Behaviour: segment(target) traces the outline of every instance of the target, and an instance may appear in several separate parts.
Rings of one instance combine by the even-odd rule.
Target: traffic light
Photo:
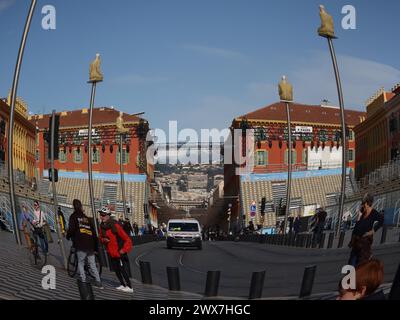
[[[265,215],[266,203],[266,199],[267,198],[263,197],[261,202],[261,206],[260,210],[261,216],[264,216]]]
[[[57,182],[58,182],[58,170],[56,169],[54,169],[54,179],[55,177],[54,181]],[[50,167],[49,172],[49,181],[52,181],[52,170]]]
[[[53,148],[54,150],[54,160],[58,160],[59,158],[59,131],[60,119],[60,115],[56,115],[55,117],[54,138],[54,144],[52,147],[51,143],[52,123],[52,114],[49,118],[49,129],[48,131],[44,133],[44,138],[48,145],[48,159],[51,159],[51,152]]]

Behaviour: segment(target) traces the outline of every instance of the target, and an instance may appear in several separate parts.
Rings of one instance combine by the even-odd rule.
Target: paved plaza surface
[[[55,257],[54,252],[58,253],[58,244],[50,244],[50,250],[51,254],[47,263],[56,266],[56,290],[44,290],[41,285],[43,275],[40,270],[30,265],[26,248],[16,246],[13,234],[6,232],[0,231],[0,300],[79,300],[80,298],[76,279],[70,278],[67,274],[61,267],[61,261],[58,254]],[[143,285],[140,281],[133,280],[134,294],[129,294],[118,291],[115,289],[119,284],[114,274],[104,269],[102,274],[104,290],[93,288],[96,301],[97,300],[170,300],[201,299],[201,295],[181,292],[172,292],[154,285]]]
[[[207,271],[217,270],[221,271],[219,296],[234,297],[248,298],[252,272],[266,270],[263,297],[267,298],[282,297],[295,297],[299,295],[304,270],[306,266],[317,264],[317,270],[313,290],[313,294],[331,293],[336,291],[341,277],[341,269],[348,261],[350,250],[347,245],[351,232],[347,233],[343,249],[314,249],[283,247],[256,243],[236,242],[204,242],[202,251],[195,249],[179,249],[167,250],[165,242],[153,242],[138,247],[132,252],[136,263],[140,260],[151,262],[153,282],[166,288],[168,284],[166,276],[166,266],[179,267],[181,281],[183,290],[200,294],[204,293]],[[381,234],[377,232],[373,254],[384,262],[385,270],[385,283],[392,283],[400,261],[400,243],[392,242],[381,245],[377,244]],[[388,233],[388,239],[398,239],[398,231]],[[140,279],[140,272],[135,264],[134,275],[135,279]]]
[[[347,263],[349,248],[335,249],[311,249],[282,247],[256,243],[236,242],[204,242],[203,250],[189,249],[179,249],[167,250],[165,240],[135,246],[130,256],[134,274],[133,285],[135,291],[133,295],[117,291],[115,287],[119,285],[114,274],[105,269],[103,271],[104,290],[94,289],[95,299],[120,300],[150,300],[185,299],[196,300],[203,299],[207,270],[221,270],[219,299],[244,299],[248,297],[251,276],[252,272],[266,270],[263,298],[273,299],[294,298],[299,294],[303,273],[306,266],[316,264],[317,268],[312,297],[330,298],[336,290],[341,277],[340,270]],[[47,263],[55,266],[57,271],[56,290],[44,290],[41,285],[43,276],[40,271],[30,265],[26,248],[16,246],[14,236],[7,232],[0,232],[0,299],[57,300],[80,298],[76,279],[70,278],[62,268],[57,243],[50,244],[50,256]],[[375,246],[373,251],[375,256],[385,263],[385,288],[389,289],[400,261],[400,244],[394,242]],[[172,292],[168,290],[166,266],[179,268],[182,292]],[[151,262],[153,285],[142,285],[138,264],[140,260]]]

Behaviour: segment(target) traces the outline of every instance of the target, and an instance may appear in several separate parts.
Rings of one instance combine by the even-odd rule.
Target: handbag
[[[45,235],[44,232],[43,227],[36,227],[35,225],[33,232],[34,235],[40,237],[38,238],[44,239]]]

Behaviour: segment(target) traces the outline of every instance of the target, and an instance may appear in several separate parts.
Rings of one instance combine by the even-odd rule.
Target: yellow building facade
[[[15,107],[16,111],[14,119],[13,138],[13,161],[14,169],[24,173],[27,179],[32,179],[35,175],[35,143],[36,129],[28,119],[28,106],[21,98],[17,98]],[[8,129],[10,110],[10,96],[9,96],[6,103],[1,100],[0,111],[0,115],[6,122],[5,138],[3,141],[5,150],[7,150],[8,133]],[[7,155],[4,160],[7,162]]]

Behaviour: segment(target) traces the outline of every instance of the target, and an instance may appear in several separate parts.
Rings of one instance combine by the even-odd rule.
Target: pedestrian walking
[[[323,208],[319,208],[316,214],[315,220],[313,242],[313,247],[314,247],[319,244],[321,240],[322,234],[324,230],[327,214],[327,213]]]
[[[384,218],[378,211],[373,208],[374,199],[372,195],[366,194],[363,199],[358,218],[353,230],[351,241],[349,245],[351,252],[348,264],[351,265],[356,266],[361,263],[370,259],[372,255],[372,249],[373,237],[376,231],[383,226]]]
[[[132,250],[132,243],[131,239],[117,222],[111,218],[111,212],[106,208],[102,208],[99,212],[101,220],[99,236],[100,240],[106,247],[107,253],[109,254],[112,266],[121,285],[116,289],[128,293],[133,293],[133,290],[131,282],[129,278],[129,269],[130,271],[129,259],[127,255]]]
[[[97,268],[95,258],[95,254],[98,250],[98,244],[93,220],[84,214],[81,201],[76,198],[73,202],[74,211],[69,220],[69,227],[66,236],[67,240],[71,240],[78,259],[78,269],[80,276],[82,282],[86,282],[85,261],[87,259],[89,268],[96,281],[94,286],[102,290],[103,288]]]
[[[301,216],[299,213],[294,220],[293,224],[293,228],[295,236],[296,238],[301,229]]]
[[[131,224],[129,220],[129,218],[126,218],[124,222],[123,223],[123,228],[126,234],[130,236],[133,236],[133,229]]]
[[[289,233],[292,233],[293,231],[294,218],[292,214],[288,219],[289,227]]]
[[[139,228],[137,223],[135,221],[133,225],[134,235],[137,236],[139,235]]]
[[[31,220],[27,206],[24,204],[22,205],[21,222],[21,229],[24,235],[26,243],[27,248],[29,249],[31,246],[31,234],[30,236],[31,230],[31,224],[30,220]]]

